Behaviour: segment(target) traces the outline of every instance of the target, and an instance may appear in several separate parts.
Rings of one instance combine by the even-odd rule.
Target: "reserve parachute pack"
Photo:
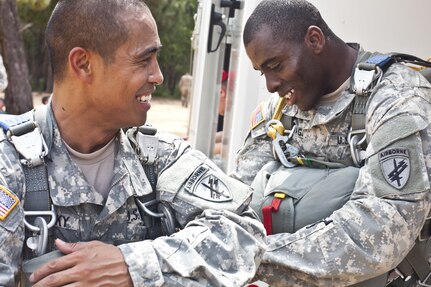
[[[328,162],[321,159],[302,156],[297,148],[288,143],[296,129],[293,118],[287,117],[281,123],[282,112],[286,104],[286,98],[280,98],[271,120],[266,123],[267,135],[272,138],[273,154],[275,160],[264,165],[257,175],[252,184],[254,191],[251,206],[256,211],[263,222],[268,235],[279,233],[292,233],[305,226],[321,221],[325,221],[336,210],[340,208],[348,201],[353,190],[359,173],[360,167],[364,164],[367,141],[365,131],[365,114],[367,110],[367,103],[374,88],[380,81],[387,68],[394,63],[404,63],[419,71],[431,83],[431,62],[406,54],[392,53],[394,54],[371,54],[366,62],[360,62],[356,67],[351,78],[350,91],[356,95],[353,104],[353,111],[351,129],[348,138],[354,166],[347,166],[341,163]],[[431,286],[431,269],[424,255],[430,252],[431,220],[429,215],[414,247],[407,257],[391,274],[387,274],[353,285],[357,287],[373,287],[386,286],[392,281],[391,286],[413,286],[417,279],[421,286]],[[415,276],[416,280],[409,280]]]

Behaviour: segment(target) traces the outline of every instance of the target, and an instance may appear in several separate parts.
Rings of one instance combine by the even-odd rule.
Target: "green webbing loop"
[[[325,168],[340,168],[347,167],[343,164],[338,162],[333,162],[325,161],[322,159],[307,157],[298,157],[300,156],[296,157],[289,158],[289,161],[293,162],[293,163],[312,168],[320,168],[318,169]]]

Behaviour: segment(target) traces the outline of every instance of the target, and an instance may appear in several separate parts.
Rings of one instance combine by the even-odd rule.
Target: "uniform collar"
[[[49,181],[51,196],[54,205],[61,206],[74,206],[85,203],[104,205],[105,207],[102,213],[110,214],[124,204],[127,199],[133,196],[139,197],[152,192],[151,186],[146,176],[143,168],[135,152],[131,146],[123,131],[119,131],[116,140],[118,149],[115,156],[114,171],[114,176],[111,185],[111,189],[106,201],[86,182],[85,178],[76,164],[72,161],[66,148],[63,142],[51,107],[50,106],[45,110],[46,114],[45,121],[38,120],[49,149],[49,154],[47,157]]]

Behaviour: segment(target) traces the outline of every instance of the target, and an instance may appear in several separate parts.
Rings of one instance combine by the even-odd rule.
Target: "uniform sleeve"
[[[15,278],[19,273],[24,234],[23,213],[22,204],[21,200],[23,187],[22,183],[19,179],[20,167],[12,165],[10,158],[14,153],[6,143],[0,139],[0,196],[2,196],[2,203],[4,203],[2,212],[3,218],[0,222],[0,286],[16,286]],[[10,204],[17,200],[17,204],[12,209]],[[10,212],[6,215],[3,213],[6,209]],[[3,134],[1,131],[0,138]]]
[[[232,173],[231,176],[249,185],[252,183],[255,177],[261,168],[268,162],[274,160],[272,153],[272,142],[270,138],[266,135],[262,135],[254,139],[251,134],[249,134],[243,146],[239,152],[237,156],[235,169]]]
[[[267,101],[260,103],[252,113],[251,116],[250,130],[244,144],[239,151],[236,160],[236,166],[234,171],[230,175],[235,178],[249,185],[250,185],[261,168],[268,162],[275,160],[272,151],[272,139],[266,134],[266,123],[271,119],[273,111],[279,99],[278,95],[275,95]]]
[[[271,286],[347,286],[385,273],[397,266],[413,246],[430,209],[431,137],[431,131],[429,115],[431,114],[430,89],[426,88],[421,90],[417,88],[406,87],[397,89],[388,88],[382,96],[386,102],[372,107],[367,129],[369,137],[366,162],[360,173],[350,200],[340,209],[336,211],[329,217],[317,223],[299,230],[293,234],[278,234],[268,237],[268,248],[258,272],[258,277],[266,281]],[[390,94],[402,94],[390,103]]]
[[[152,241],[145,241],[121,245],[120,248],[123,253],[135,286],[189,286],[243,286],[253,278],[265,250],[264,238],[265,232],[255,213],[248,207],[251,197],[251,188],[236,180],[229,177],[222,172],[200,152],[191,149],[187,149],[172,162],[166,165],[157,182],[157,190],[160,194],[160,199],[171,206],[179,223],[183,228],[178,232],[168,237],[160,237]]]
[[[6,219],[0,222],[0,242],[2,247],[0,251],[0,286],[15,286],[15,277],[19,272],[19,268],[21,260],[21,254],[24,234],[23,217],[23,211],[21,205],[17,205],[7,217]]]

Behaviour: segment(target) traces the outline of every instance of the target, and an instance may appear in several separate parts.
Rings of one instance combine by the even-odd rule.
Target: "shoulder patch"
[[[258,126],[260,124],[265,121],[264,103],[260,103],[252,113],[251,115],[251,119],[250,130],[252,130]]]
[[[3,220],[2,221],[7,218],[7,217],[19,202],[19,201],[18,197],[17,197],[6,188],[4,186],[0,185],[0,220]]]
[[[233,196],[231,191],[225,183],[218,177],[213,175],[208,167],[201,166],[195,170],[188,180],[185,185],[185,190],[194,195],[201,198],[209,201],[218,202],[224,202],[233,200]]]
[[[409,153],[406,148],[389,148],[379,152],[379,159],[380,167],[386,181],[392,186],[397,189],[402,189],[406,184],[410,176],[410,166],[411,168]]]

